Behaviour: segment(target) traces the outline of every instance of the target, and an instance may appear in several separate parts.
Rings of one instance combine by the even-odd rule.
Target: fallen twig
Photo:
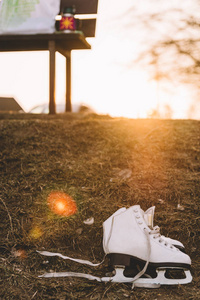
[[[11,231],[13,234],[13,229],[12,220],[11,216],[5,203],[3,200],[3,199],[0,198],[0,199],[4,206],[7,212],[10,222]]]

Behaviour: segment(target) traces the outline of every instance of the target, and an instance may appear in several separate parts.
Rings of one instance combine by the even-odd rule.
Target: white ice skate
[[[127,209],[123,208],[121,209],[104,222],[103,227],[104,231],[103,246],[105,253],[109,256],[111,265],[114,269],[114,276],[110,276],[110,278],[102,278],[102,281],[125,282],[133,282],[133,286],[144,287],[149,287],[153,288],[162,285],[185,284],[192,281],[192,277],[189,270],[191,265],[190,257],[171,244],[172,240],[161,236],[157,229],[150,229],[145,220],[147,218],[138,204]],[[177,271],[181,271],[185,274],[184,278],[166,278],[169,277],[169,270]],[[177,275],[174,271],[172,275]]]
[[[127,209],[123,207],[117,211],[103,223],[103,246],[105,254],[109,257],[112,270],[110,276],[100,278],[92,275],[72,272],[46,273],[39,277],[83,277],[92,280],[118,282],[129,282],[133,284],[132,286],[140,287],[157,288],[161,285],[169,285],[190,283],[193,280],[190,272],[191,261],[189,256],[178,249],[176,245],[183,247],[183,244],[178,241],[170,239],[160,235],[159,226],[153,227],[154,206],[145,212],[141,209],[138,204]],[[43,251],[38,251],[40,254],[48,256],[59,256],[64,259],[68,259],[91,266],[97,266],[101,264],[93,264],[88,261],[71,258],[58,253],[54,253]],[[179,276],[181,270],[184,276]],[[170,278],[171,275],[174,279]]]

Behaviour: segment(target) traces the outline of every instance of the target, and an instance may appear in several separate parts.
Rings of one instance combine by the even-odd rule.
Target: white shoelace
[[[54,257],[56,256],[61,257],[61,258],[66,260],[67,259],[81,264],[85,264],[90,266],[94,266],[95,267],[100,265],[104,262],[105,258],[104,256],[103,260],[99,263],[97,263],[95,264],[87,260],[77,259],[66,256],[63,255],[59,253],[55,253],[46,251],[37,251],[39,250],[35,251],[39,253],[42,255],[46,256],[50,256]]]
[[[150,236],[150,234],[154,234],[155,238],[161,237],[160,236],[160,230],[158,226],[153,229],[154,230],[149,231],[145,228],[144,227],[144,232],[146,237],[147,247],[147,257],[146,262],[143,269],[132,279],[133,284],[132,285],[132,289],[134,286],[134,282],[143,275],[144,275],[147,269],[149,263],[151,251]],[[42,277],[48,278],[53,277],[72,277],[70,276],[77,277],[81,277],[86,278],[90,280],[96,280],[100,282],[103,278],[98,277],[88,274],[73,272],[52,272],[50,273],[46,273],[38,277]],[[104,262],[105,258],[99,263],[94,264],[87,260],[77,259],[62,255],[63,254],[45,251],[37,251],[39,254],[52,257],[55,256],[61,257],[63,259],[67,259],[81,264],[85,264],[91,266],[95,266],[93,267],[99,266]],[[112,276],[111,279],[112,281]]]
[[[158,226],[154,226],[152,230],[151,229],[150,234],[154,234],[155,236],[155,238],[160,237],[161,237],[160,231],[160,227]]]
[[[173,245],[171,245],[167,240],[166,242],[165,237],[160,234],[160,228],[159,226],[155,226],[150,232],[150,234],[153,234],[155,239],[159,238],[159,242],[163,243],[162,242],[167,246],[169,244],[171,249],[172,247],[173,249]]]
[[[43,273],[45,274],[38,276],[41,277],[45,278],[58,277],[79,277],[86,278],[90,280],[96,280],[100,282],[102,281],[100,277],[93,276],[93,275],[75,272],[52,272],[50,273]],[[45,251],[36,251],[40,254],[46,256],[54,257],[57,256],[62,258],[63,259],[67,259],[78,263],[87,265],[95,267],[99,266],[104,262],[105,258],[105,255],[103,259],[100,263],[97,263],[95,264],[87,260],[77,259],[62,255],[63,254],[51,252]]]
[[[153,234],[152,229],[150,232],[145,228],[144,227],[145,237],[146,235],[147,247],[147,257],[145,265],[143,269],[133,278],[132,289],[134,288],[134,282],[143,275],[144,275],[146,271],[149,264],[150,257],[151,251],[150,237],[148,236],[151,234]]]

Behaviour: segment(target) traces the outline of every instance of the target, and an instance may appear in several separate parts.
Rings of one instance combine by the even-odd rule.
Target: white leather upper
[[[150,245],[150,262],[155,263],[180,263],[191,264],[190,257],[176,248],[177,247],[172,246],[171,242],[164,239],[155,234],[151,234],[151,229],[147,225],[144,218],[144,213],[138,204],[127,209],[126,208],[122,208],[117,211],[109,218],[103,223],[104,234],[103,241],[103,247],[106,254],[112,253],[116,253],[127,254],[136,257],[145,261],[147,258],[148,248],[148,242],[144,230],[149,231]]]

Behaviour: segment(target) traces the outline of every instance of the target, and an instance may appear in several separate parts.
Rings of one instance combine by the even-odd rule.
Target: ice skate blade
[[[186,284],[191,282],[192,281],[192,277],[190,271],[188,270],[184,270],[185,275],[186,277],[182,279],[170,279],[165,277],[165,275],[166,269],[158,269],[157,272],[157,277],[155,278],[140,278],[136,280],[133,284],[136,287],[150,287],[150,288],[152,287],[148,285],[150,284],[151,285],[173,285]]]
[[[158,269],[156,270],[157,274],[157,278],[139,278],[134,281],[134,278],[124,276],[124,268],[116,268],[115,271],[115,275],[111,277],[105,277],[101,278],[101,281],[108,282],[110,282],[133,283],[133,287],[157,288],[158,288],[162,285],[171,285],[186,284],[191,282],[192,278],[191,274],[189,270],[184,270],[184,272],[186,277],[182,279],[170,279],[165,277],[165,273],[167,269]]]
[[[103,277],[102,276],[101,281],[108,282],[120,282],[125,283],[129,282],[133,282],[133,278],[129,277],[125,277],[124,274],[124,268],[115,268],[115,275],[111,277]]]
[[[158,283],[151,283],[150,279],[148,278],[146,283],[146,279],[145,278],[145,282],[139,282],[139,279],[133,282],[133,278],[129,277],[125,277],[124,274],[124,268],[116,268],[115,271],[115,275],[111,277],[105,277],[101,278],[101,281],[108,282],[128,283],[134,283],[134,286],[138,287],[155,288],[159,288],[160,286],[160,284]]]

